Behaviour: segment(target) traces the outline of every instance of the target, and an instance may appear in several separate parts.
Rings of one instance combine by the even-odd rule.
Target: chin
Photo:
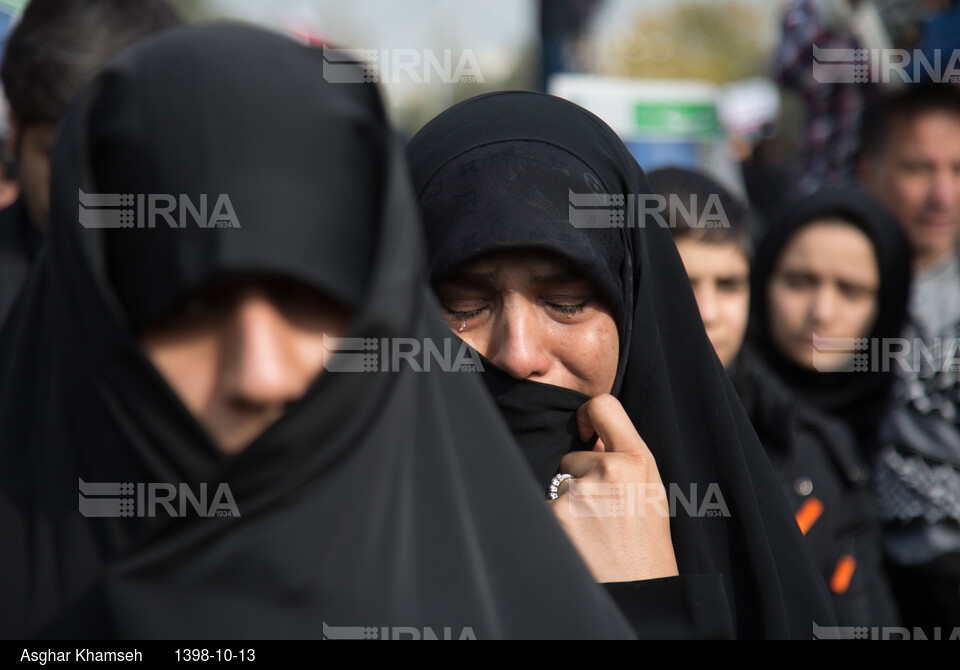
[[[208,431],[212,440],[219,451],[228,455],[234,455],[240,453],[252,444],[263,431],[263,429],[249,430],[235,430],[228,433],[222,433],[218,434],[214,431]]]

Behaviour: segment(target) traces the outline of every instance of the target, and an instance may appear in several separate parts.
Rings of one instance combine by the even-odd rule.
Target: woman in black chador
[[[302,638],[411,635],[464,638],[586,638],[631,636],[619,611],[593,580],[530,484],[508,429],[474,373],[397,371],[335,372],[346,353],[327,355],[329,336],[380,342],[399,337],[441,343],[451,336],[426,285],[422,232],[403,163],[374,85],[327,83],[321,51],[256,28],[210,25],[176,30],[132,48],[111,62],[70,107],[54,151],[50,243],[31,274],[18,309],[0,335],[0,525],[3,535],[0,631],[5,637]],[[206,486],[206,504],[183,506],[186,491],[199,499]]]
[[[650,211],[652,192],[642,171],[614,132],[596,117],[566,100],[534,93],[506,92],[476,97],[441,113],[415,136],[406,150],[427,229],[431,277],[451,329],[486,357],[485,377],[541,488],[559,496],[549,504],[599,582],[605,583],[639,634],[645,637],[811,638],[817,626],[832,626],[833,614],[824,585],[809,558],[765,454],[705,334],[689,283],[669,232]]]

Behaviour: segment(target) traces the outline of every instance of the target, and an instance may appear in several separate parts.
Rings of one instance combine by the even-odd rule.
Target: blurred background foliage
[[[732,0],[670,5],[659,11],[639,14],[628,19],[630,28],[611,42],[597,38],[599,52],[593,59],[601,73],[640,78],[692,78],[718,83],[726,83],[764,74],[768,70],[769,55],[769,39],[763,39],[764,25],[757,8]]]
[[[766,73],[779,30],[779,22],[785,0],[354,0],[348,3],[327,0],[171,0],[189,22],[222,19],[244,20],[288,30],[295,26],[339,46],[367,48],[473,49],[485,81],[458,84],[391,82],[382,87],[396,127],[408,135],[444,108],[484,91],[508,89],[543,89],[542,65],[549,58],[544,25],[560,26],[565,32],[561,57],[566,70],[651,79],[697,79],[721,84]]]

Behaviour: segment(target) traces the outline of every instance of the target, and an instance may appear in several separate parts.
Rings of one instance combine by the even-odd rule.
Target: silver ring
[[[555,475],[550,483],[547,491],[549,499],[554,500],[559,497],[558,490],[560,484],[567,479],[573,479],[573,475],[565,473]]]

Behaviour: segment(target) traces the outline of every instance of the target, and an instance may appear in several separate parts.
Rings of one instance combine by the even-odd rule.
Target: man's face
[[[351,320],[350,312],[324,295],[297,282],[282,280],[262,280],[245,282],[199,293],[178,313],[149,327],[141,335],[141,344],[153,364],[222,451],[231,454],[241,451],[284,414],[288,405],[302,397],[325,366],[324,336],[339,337],[345,333]]]
[[[911,243],[918,268],[929,267],[945,260],[956,250],[960,231],[960,117],[936,111],[919,114],[912,119],[902,120],[894,125],[894,131],[877,159],[861,166],[861,176],[866,187],[897,215]]]
[[[527,379],[579,391],[591,397],[610,392],[614,383],[619,359],[619,336],[617,324],[595,285],[574,270],[568,262],[553,254],[531,250],[493,253],[466,264],[435,287],[450,328],[466,342],[515,379]]]
[[[42,232],[46,232],[49,215],[50,181],[50,157],[55,135],[56,124],[42,122],[25,125],[15,129],[15,151],[18,168],[18,179],[28,213],[35,226]]]
[[[749,314],[749,262],[736,243],[709,243],[693,239],[679,239],[676,244],[690,280],[707,334],[725,368],[729,368],[738,354],[744,340]]]

